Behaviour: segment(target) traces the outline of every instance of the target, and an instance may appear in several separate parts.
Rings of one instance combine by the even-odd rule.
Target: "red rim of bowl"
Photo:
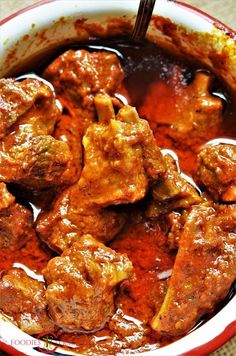
[[[220,347],[236,335],[236,321],[227,326],[222,332],[213,339],[206,343],[194,349],[182,354],[186,356],[203,355],[209,354]],[[226,36],[227,35],[236,41],[236,31],[232,29],[217,19],[208,14],[203,11],[183,2],[174,0],[175,5],[186,9],[194,13],[203,18],[217,28],[225,32]],[[28,6],[12,14],[4,19],[0,21],[0,26],[4,24],[23,13],[27,12],[32,9],[41,6],[45,4],[55,2],[59,0],[41,0],[36,3]],[[25,354],[8,344],[3,341],[0,341],[0,350],[7,352],[11,355],[21,356]]]
[[[233,29],[219,20],[199,9],[191,5],[177,0],[173,0],[174,4],[181,7],[185,8],[198,15],[205,19],[207,21],[211,23],[217,28],[225,32],[225,34],[232,38],[236,41],[236,30]],[[20,10],[12,14],[0,21],[0,26],[21,14],[30,10],[34,8],[36,8],[45,4],[55,2],[59,0],[41,0]]]

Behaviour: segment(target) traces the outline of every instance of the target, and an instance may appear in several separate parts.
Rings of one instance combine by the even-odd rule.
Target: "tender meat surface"
[[[0,138],[2,138],[7,134],[10,127],[22,116],[27,113],[38,100],[45,99],[50,99],[51,94],[47,86],[38,81],[26,80],[22,82],[18,82],[13,79],[0,79]],[[53,122],[56,114],[57,109],[51,116]]]
[[[78,183],[76,183],[61,194],[53,206],[53,210],[40,214],[37,220],[36,230],[39,234],[40,238],[48,244],[53,249],[59,252],[63,251],[72,245],[75,241],[79,240],[82,235],[87,234],[91,234],[97,239],[103,242],[108,242],[113,239],[116,234],[121,230],[125,222],[125,214],[117,212],[110,208],[102,209],[89,205],[87,198],[80,189]]]
[[[0,308],[3,312],[12,317],[15,323],[24,331],[31,335],[43,332],[51,332],[54,328],[53,324],[46,312],[47,304],[45,294],[44,283],[36,280],[28,276],[22,269],[12,268],[0,281]]]
[[[57,58],[44,72],[44,77],[52,83],[60,100],[65,108],[66,107],[72,117],[79,121],[82,134],[86,129],[96,118],[96,111],[94,105],[94,97],[98,92],[106,93],[110,95],[114,95],[117,88],[120,84],[123,78],[123,72],[118,58],[115,54],[108,52],[96,52],[90,53],[85,50],[69,50]]]
[[[189,208],[195,204],[199,204],[202,200],[197,191],[194,185],[190,184],[182,174],[183,173],[178,172],[175,163],[170,155],[166,155],[164,158],[166,165],[167,169],[163,177],[162,177],[153,184],[151,190],[152,196],[152,200],[149,205],[146,213],[148,217],[156,217],[162,214],[170,212],[176,209],[185,209]]]
[[[200,317],[206,313],[212,312],[218,303],[225,298],[231,285],[236,277],[236,205],[222,206],[218,206],[211,203],[206,203],[193,207],[187,218],[179,243],[179,247],[172,274],[164,301],[158,314],[153,318],[152,323],[153,329],[164,335],[174,336],[183,335],[191,329]]]
[[[200,182],[203,187],[209,192],[215,201],[236,202],[236,145],[224,144],[220,144],[213,146],[206,146],[199,154],[198,159],[198,163],[197,178]]]
[[[16,250],[22,247],[30,238],[34,234],[33,223],[33,216],[31,211],[27,208],[20,204],[16,203],[14,196],[9,193],[4,183],[0,183],[0,201],[1,199],[0,208],[0,248],[5,249],[7,254],[7,250]]]
[[[112,102],[110,97],[105,95],[97,95],[95,98],[95,103],[98,114],[98,122],[91,125],[87,130],[83,140],[84,152],[84,166],[79,183],[80,189],[88,195],[88,199],[93,203],[99,206],[104,207],[113,204],[132,203],[143,198],[148,188],[149,181],[157,179],[164,174],[165,168],[165,164],[160,150],[156,144],[154,137],[147,121],[140,119],[136,110],[130,106],[125,106],[121,108],[116,117],[113,107]]]
[[[63,252],[62,257],[57,257],[49,261],[48,265],[44,271],[44,275],[48,285],[46,292],[46,297],[49,307],[49,313],[57,325],[71,331],[77,331],[81,329],[92,330],[103,327],[105,323],[114,313],[114,298],[117,284],[132,276],[132,264],[126,256],[115,252],[103,244],[98,242],[90,235],[84,235],[80,240],[73,244],[71,248]]]
[[[51,135],[60,116],[60,112],[53,94],[49,87],[43,83],[36,80],[28,79],[20,83],[11,79],[7,79],[1,81],[0,93],[3,99],[0,103],[0,106],[3,110],[5,120],[14,117],[14,123],[7,132],[0,143],[0,180],[7,182],[12,182],[20,184],[29,189],[38,190],[63,184],[63,174],[69,167],[72,157],[67,143],[54,139]]]

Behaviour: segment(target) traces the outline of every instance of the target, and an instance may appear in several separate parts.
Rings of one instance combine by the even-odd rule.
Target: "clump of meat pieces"
[[[71,331],[77,331],[82,329],[89,330],[97,329],[102,327],[114,313],[114,298],[116,290],[116,286],[122,281],[132,276],[132,265],[127,257],[116,252],[97,241],[90,235],[84,235],[59,257],[51,259],[43,272],[48,285],[46,292],[46,298],[48,303],[50,315],[57,325]]]
[[[55,139],[51,136],[61,113],[59,109],[55,98],[50,88],[41,81],[29,79],[19,82],[12,79],[0,79],[0,113],[5,124],[2,129],[0,147],[0,181],[17,183],[31,190],[39,190],[68,183],[63,180],[63,174],[69,167],[71,160],[73,159],[67,143]]]
[[[154,330],[158,331],[161,335],[177,336],[186,334],[194,325],[200,317],[206,313],[212,312],[218,303],[225,298],[231,285],[236,277],[236,205],[223,206],[219,206],[212,203],[204,203],[192,208],[187,218],[180,238],[178,251],[169,284],[166,296],[159,312],[153,319],[151,324]]]
[[[22,247],[31,237],[34,233],[33,224],[33,216],[31,211],[27,208],[20,204],[16,203],[14,196],[9,193],[4,183],[0,183],[0,248],[8,250],[16,250]]]
[[[117,204],[126,203],[132,203],[143,198],[147,192],[149,181],[156,179],[165,172],[165,164],[161,152],[156,143],[147,121],[140,119],[135,109],[129,106],[125,106],[115,115],[110,96],[98,95],[95,99],[99,122],[91,125],[88,129],[83,139],[84,153],[84,166],[79,181],[61,194],[54,205],[53,210],[40,215],[37,224],[37,231],[42,239],[48,243],[52,248],[61,251],[68,247],[81,236],[86,233],[92,234],[96,238],[104,242],[110,241],[120,230],[125,222],[124,215],[106,207]]]
[[[151,190],[152,199],[147,209],[146,214],[149,217],[153,218],[159,216],[159,215],[168,213],[176,209],[186,209],[190,208],[193,204],[199,204],[202,200],[194,186],[188,182],[184,176],[178,171],[175,163],[172,157],[169,154],[164,156],[165,161],[167,169],[164,175],[152,185]]]
[[[197,178],[200,183],[211,195],[215,201],[236,202],[236,145],[226,144],[221,144],[217,145],[210,145],[201,150],[198,156],[198,161]]]
[[[53,323],[47,314],[47,303],[45,297],[45,290],[44,283],[30,277],[22,269],[12,268],[8,272],[0,281],[0,292],[1,296],[0,301],[0,308],[3,312],[12,317],[17,326],[30,335],[45,332],[53,331],[54,327]]]
[[[48,67],[44,72],[44,77],[52,83],[56,91],[58,97],[73,119],[79,122],[82,135],[89,125],[96,120],[96,112],[94,104],[94,96],[98,93],[106,93],[113,96],[117,88],[121,83],[124,76],[118,57],[114,54],[109,52],[96,52],[90,53],[85,50],[69,50],[60,56],[53,62]]]

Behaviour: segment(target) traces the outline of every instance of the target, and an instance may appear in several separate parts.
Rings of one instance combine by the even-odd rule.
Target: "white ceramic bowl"
[[[0,37],[1,41],[0,62],[0,77],[16,73],[19,67],[35,58],[35,63],[40,62],[41,54],[52,48],[64,43],[75,41],[86,40],[92,37],[101,35],[108,30],[110,34],[117,34],[130,30],[134,22],[137,11],[139,0],[43,0],[15,14],[0,22]],[[216,20],[198,10],[179,2],[173,2],[165,0],[158,0],[155,6],[154,13],[162,17],[157,21],[152,21],[147,36],[152,41],[178,55],[184,55],[197,60],[207,66],[225,81],[229,88],[236,94],[236,36],[235,32]],[[137,355],[155,356],[173,355],[200,355],[207,354],[220,346],[235,334],[236,326],[235,318],[236,306],[236,295],[225,307],[207,322],[180,340],[162,348]],[[2,316],[0,322],[0,347],[12,355],[41,355],[46,353],[36,351],[35,347],[40,346],[45,348],[45,344],[24,333]],[[117,26],[116,19],[123,20],[123,25]],[[98,25],[95,31],[93,26],[94,22]]]

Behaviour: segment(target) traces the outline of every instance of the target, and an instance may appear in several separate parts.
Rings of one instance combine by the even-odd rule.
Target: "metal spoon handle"
[[[138,42],[145,38],[146,33],[150,22],[153,10],[155,4],[155,0],[140,0],[139,8],[138,11],[133,31],[131,36],[131,40]]]

